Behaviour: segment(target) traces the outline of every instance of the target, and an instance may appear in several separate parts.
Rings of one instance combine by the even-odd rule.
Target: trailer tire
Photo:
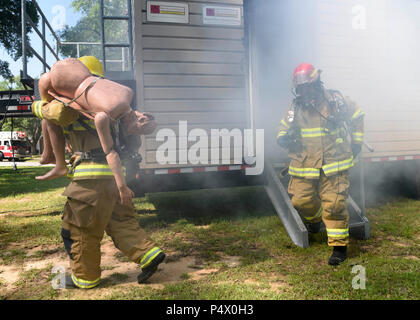
[[[2,162],[4,158],[4,155],[1,151],[0,153],[0,162]]]

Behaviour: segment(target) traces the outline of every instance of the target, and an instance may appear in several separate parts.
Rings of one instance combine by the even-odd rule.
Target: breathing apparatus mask
[[[296,101],[301,105],[305,107],[311,107],[315,108],[321,99],[322,97],[322,83],[319,79],[315,82],[309,83],[305,83],[297,86],[295,90]]]

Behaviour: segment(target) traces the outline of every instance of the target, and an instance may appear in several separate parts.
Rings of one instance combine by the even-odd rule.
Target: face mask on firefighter
[[[304,83],[306,84],[299,85],[297,86],[296,91],[297,96],[300,103],[301,103],[305,106],[310,106],[315,107],[317,102],[319,101],[320,95],[320,91],[316,83]]]

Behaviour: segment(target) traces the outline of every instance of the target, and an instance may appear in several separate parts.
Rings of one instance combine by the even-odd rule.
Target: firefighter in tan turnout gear
[[[112,238],[114,245],[132,261],[140,265],[141,271],[138,277],[138,282],[143,284],[157,269],[158,264],[166,257],[162,250],[152,241],[144,230],[140,227],[136,218],[133,204],[123,206],[114,176],[108,164],[95,129],[93,120],[84,119],[85,126],[79,122],[71,125],[64,130],[76,155],[73,169],[71,173],[72,181],[62,194],[67,197],[62,220],[62,229],[61,233],[66,250],[71,260],[71,267],[72,271],[71,280],[67,279],[66,284],[86,289],[94,287],[99,284],[101,272],[100,264],[101,258],[100,243],[105,232]],[[138,149],[140,136],[134,137],[126,141],[127,149]]]
[[[333,247],[333,252],[328,262],[331,265],[337,265],[347,259],[347,246],[349,242],[349,216],[346,206],[350,184],[348,174],[348,170],[354,165],[353,161],[360,151],[363,143],[363,125],[364,113],[350,100],[337,91],[325,89],[320,78],[320,71],[310,64],[302,63],[295,69],[293,77],[293,84],[296,97],[293,102],[291,107],[281,121],[277,139],[279,145],[289,150],[289,156],[291,160],[289,168],[290,181],[288,190],[292,197],[292,203],[301,216],[310,233],[319,232],[322,220],[325,224],[328,237],[328,245]]]
[[[74,154],[72,158],[72,167],[68,175],[72,180],[63,193],[67,198],[62,219],[62,226],[61,235],[63,239],[65,248],[70,258],[72,275],[66,278],[66,286],[87,289],[95,287],[100,283],[101,273],[100,263],[101,259],[100,243],[105,232],[111,237],[116,247],[121,251],[132,261],[140,265],[141,271],[138,276],[138,282],[143,283],[156,272],[158,266],[165,258],[164,252],[151,240],[147,234],[139,225],[134,213],[134,207],[130,197],[129,202],[123,204],[113,171],[107,161],[94,121],[79,115],[74,115],[76,111],[65,106],[61,102],[54,100],[47,104],[42,101],[35,101],[33,107],[33,113],[39,118],[52,121],[61,126]],[[133,158],[140,146],[140,135],[128,135],[124,127],[115,122],[112,126],[111,148],[117,151],[122,160],[139,160]],[[95,71],[89,63],[85,64],[91,72]]]

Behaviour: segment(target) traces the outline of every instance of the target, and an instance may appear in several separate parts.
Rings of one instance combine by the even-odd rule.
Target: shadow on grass
[[[61,219],[55,216],[62,214],[59,212],[52,212],[43,214],[44,218],[39,219],[40,215],[24,216],[26,222],[22,223],[21,220],[22,216],[8,216],[6,221],[0,225],[0,247],[2,250],[6,249],[10,243],[18,243],[25,246],[46,244],[47,243],[61,243],[61,237],[60,233],[61,229]]]
[[[35,180],[36,176],[42,175],[52,169],[50,167],[42,168],[19,168],[17,172],[12,169],[8,169],[0,168],[0,197],[4,197],[21,194],[37,192],[43,192],[67,186],[69,182],[69,179],[65,177],[47,181],[39,181]]]
[[[243,265],[251,264],[264,261],[270,258],[269,250],[258,244],[265,235],[261,230],[273,221],[278,224],[274,227],[279,230],[280,223],[271,204],[262,187],[241,187],[225,189],[213,189],[166,193],[149,194],[147,200],[155,206],[154,214],[146,214],[138,216],[140,225],[162,237],[162,245],[186,256],[193,255],[202,260],[215,262],[223,260],[223,256],[240,256]],[[151,213],[150,210],[140,211],[136,213]]]
[[[18,213],[14,213],[16,211],[10,211],[13,213],[10,213],[7,211],[4,212],[7,216],[12,217],[24,218],[43,217],[54,216],[61,215],[63,214],[63,210],[59,211],[60,207],[64,209],[64,205],[61,206],[57,206],[58,207],[53,209],[56,211],[50,212],[42,212],[44,211],[51,210],[51,208],[47,207],[39,209],[37,209],[19,210]]]
[[[234,220],[246,217],[258,217],[275,215],[275,212],[263,188],[261,187],[236,187],[238,188],[220,189],[212,189],[162,193],[148,194],[147,200],[154,205],[156,211],[146,210],[138,210],[137,213],[154,213],[157,217],[150,217],[142,222],[146,223],[158,220],[162,220],[168,223],[173,223],[181,219],[185,219],[190,223],[197,225],[205,225],[215,221],[226,220]]]

